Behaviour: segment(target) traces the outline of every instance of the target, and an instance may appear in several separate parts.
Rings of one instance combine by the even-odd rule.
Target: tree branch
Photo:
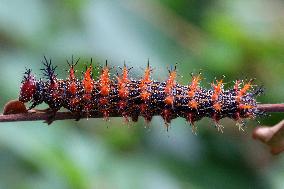
[[[43,120],[45,121],[50,119],[51,114],[47,112],[34,111],[30,111],[26,113],[20,113],[4,115],[2,113],[0,116],[0,122],[8,122],[27,121],[32,121]],[[259,104],[258,107],[259,110],[269,113],[269,112],[273,113],[274,112],[284,112],[284,104]],[[54,120],[56,120],[77,119],[79,115],[76,115],[70,112],[57,112],[55,115]],[[101,118],[104,116],[97,114],[99,115],[95,115],[88,117],[89,118]],[[121,115],[117,114],[111,114],[110,117],[121,117]],[[84,114],[82,118],[87,118],[85,114],[85,117]]]
[[[47,112],[39,112],[35,111],[37,112],[33,112],[14,114],[5,115],[1,114],[0,117],[0,122],[7,122],[26,121],[30,121],[45,120],[43,121],[49,120],[52,114]],[[70,112],[57,112],[53,120],[60,120],[73,119],[77,119],[78,117],[78,115],[76,115]],[[101,115],[92,115],[94,116],[89,116],[88,118],[103,118],[103,116]],[[110,117],[121,117],[120,115],[116,114],[111,114]],[[83,115],[82,118],[87,118],[87,117],[87,115]]]
[[[266,112],[272,112],[270,113],[277,112],[284,112],[284,104],[260,104],[256,107],[260,110]]]

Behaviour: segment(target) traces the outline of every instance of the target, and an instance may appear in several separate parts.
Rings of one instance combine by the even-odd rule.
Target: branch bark
[[[267,112],[272,112],[270,113],[277,112],[284,112],[284,104],[259,104],[258,107],[259,110]]]
[[[6,115],[1,114],[0,117],[0,122],[8,122],[27,121],[32,121],[43,120],[45,121],[49,119],[51,115],[50,113],[46,112],[29,112],[27,113],[12,114]],[[57,112],[55,115],[54,120],[60,120],[73,119],[77,119],[78,117],[78,116],[70,112]],[[103,116],[101,115],[92,115],[94,116],[89,116],[88,118],[103,118]],[[120,115],[112,114],[111,113],[110,117],[120,117]],[[87,118],[87,117],[87,115],[83,115],[82,118]]]
[[[4,115],[2,113],[0,116],[0,122],[9,122],[26,121],[30,121],[45,120],[43,121],[49,120],[50,116],[50,113],[44,112],[34,111],[30,111],[26,113],[20,113]],[[278,112],[284,112],[284,104],[259,104],[258,107],[259,110],[269,113],[270,111],[271,113]],[[78,116],[70,112],[57,112],[55,115],[54,120],[56,120],[77,119],[79,117]],[[94,115],[90,117],[87,117],[89,118],[101,118],[104,116],[100,115]],[[115,114],[111,114],[110,117],[121,117],[121,115]],[[87,118],[86,116],[81,117],[83,118]]]

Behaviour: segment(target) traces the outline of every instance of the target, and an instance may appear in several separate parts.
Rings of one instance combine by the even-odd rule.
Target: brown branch
[[[284,112],[284,104],[259,104],[257,108],[262,111],[269,112]]]
[[[49,120],[51,114],[46,112],[34,111],[30,111],[26,113],[20,113],[4,115],[2,113],[0,116],[0,122],[7,122],[26,121]],[[261,111],[264,111],[268,113],[271,112],[284,112],[284,104],[259,104],[258,107]],[[59,120],[74,119],[78,118],[78,116],[70,112],[57,112],[55,115],[54,120]],[[97,114],[99,115],[94,115],[87,118],[101,118],[104,116]],[[117,114],[111,114],[110,117],[121,117],[121,115]],[[88,117],[86,115],[82,117],[84,118]]]
[[[0,117],[0,122],[8,122],[25,121],[30,121],[45,120],[49,120],[51,115],[50,113],[46,112],[39,112],[35,111],[37,112],[33,112],[14,114],[5,115],[1,114]],[[60,120],[73,119],[77,119],[78,116],[70,112],[57,112],[55,115],[54,120]],[[101,118],[104,116],[100,115],[94,115],[92,116],[87,117],[89,118]],[[110,117],[120,117],[120,115],[111,114]],[[86,114],[81,117],[83,118],[87,118]]]

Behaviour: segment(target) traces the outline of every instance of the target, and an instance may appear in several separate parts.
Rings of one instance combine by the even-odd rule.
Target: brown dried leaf
[[[254,129],[252,137],[261,141],[267,145],[268,145],[272,154],[276,155],[284,151],[284,120],[272,127],[259,127]]]

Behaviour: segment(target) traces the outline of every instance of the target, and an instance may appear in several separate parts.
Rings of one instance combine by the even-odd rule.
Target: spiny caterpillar
[[[137,80],[129,77],[130,68],[125,65],[121,69],[122,73],[115,76],[115,79],[111,79],[110,72],[110,68],[107,63],[101,69],[100,76],[95,80],[92,75],[93,69],[92,61],[83,74],[81,80],[75,76],[75,67],[79,61],[79,58],[75,63],[72,56],[72,62],[67,61],[69,68],[69,75],[67,79],[58,79],[51,61],[45,57],[42,62],[44,66],[43,70],[44,79],[36,79],[29,68],[26,70],[20,90],[19,100],[24,103],[31,102],[31,109],[44,102],[54,114],[63,107],[78,116],[78,120],[84,115],[90,116],[95,115],[100,115],[106,119],[111,115],[115,114],[125,118],[128,121],[130,117],[135,123],[139,116],[143,116],[146,122],[150,122],[154,115],[161,115],[167,126],[174,119],[178,117],[183,117],[191,124],[194,132],[196,128],[193,124],[204,117],[212,118],[218,130],[222,131],[223,126],[219,125],[219,120],[226,117],[235,120],[240,129],[244,124],[243,119],[248,118],[254,118],[262,113],[257,108],[256,96],[262,92],[261,88],[253,90],[252,79],[247,82],[237,80],[232,88],[225,90],[223,80],[217,80],[211,83],[212,89],[205,89],[200,86],[201,79],[201,74],[192,75],[192,81],[187,85],[178,84],[176,80],[177,76],[177,72],[176,67],[169,69],[169,75],[167,80],[163,82],[152,80],[151,77],[152,69],[148,63],[143,77]]]

